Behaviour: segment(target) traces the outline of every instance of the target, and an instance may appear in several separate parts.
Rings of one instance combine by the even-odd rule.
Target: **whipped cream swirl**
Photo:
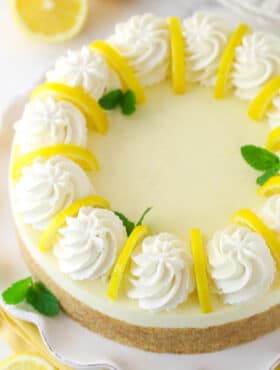
[[[269,289],[275,277],[275,264],[268,247],[263,239],[260,235],[245,228],[232,226],[223,231],[215,233],[208,245],[209,270],[211,275],[223,297],[225,303],[232,304],[239,304],[253,300],[265,294]]]
[[[23,223],[30,224],[34,229],[43,230],[56,215],[76,200],[91,195],[94,191],[87,175],[81,167],[72,161],[62,156],[54,156],[47,160],[40,158],[36,159],[32,165],[24,168],[20,180],[16,183],[14,191],[15,201],[15,211],[23,216]]]
[[[46,77],[48,81],[63,83],[71,86],[84,88],[94,99],[98,100],[106,93],[122,86],[119,79],[115,72],[110,68],[102,55],[98,52],[87,47],[83,47],[80,51],[68,51],[67,56],[60,57],[57,61],[53,70],[48,72]]]
[[[280,73],[280,39],[274,35],[262,32],[254,32],[243,37],[242,45],[236,48],[234,66],[232,74],[232,83],[236,89],[235,94],[242,99],[247,100],[254,98],[264,85],[272,78]]]
[[[129,64],[133,69],[140,81],[145,86],[149,86],[164,80],[167,76],[169,67],[170,53],[170,37],[168,27],[166,20],[161,19],[151,14],[146,14],[131,17],[127,22],[118,24],[116,25],[114,34],[108,39],[109,43],[119,51],[122,56],[126,58]]]
[[[185,20],[183,23],[183,31],[186,47],[186,75],[188,81],[199,82],[207,86],[212,86],[215,84],[216,76],[220,61],[228,41],[230,31],[225,22],[220,18],[212,14],[206,14],[202,12],[198,12],[190,18]]]
[[[272,107],[266,114],[271,129],[273,129],[280,126],[280,96],[279,91],[276,96],[272,99]]]
[[[109,210],[89,207],[82,207],[79,212],[78,216],[73,218],[68,217],[66,227],[60,229],[59,233],[61,237],[54,249],[54,255],[57,257],[60,269],[64,273],[68,274],[75,280],[95,279],[108,275],[118,255],[118,253],[123,246],[127,238],[126,231],[119,217]]]
[[[134,276],[131,280],[132,288],[129,289],[127,293],[130,298],[139,300],[139,306],[146,310],[155,311],[170,310],[187,300],[189,294],[193,291],[195,286],[194,282],[193,263],[192,258],[184,242],[180,241],[177,237],[167,233],[162,233],[157,235],[145,238],[142,244],[142,249],[140,253],[132,257],[134,264],[131,271]]]
[[[46,146],[58,144],[72,144],[85,147],[87,144],[87,130],[86,121],[82,113],[73,105],[65,101],[58,101],[50,96],[44,99],[40,98],[40,96],[26,105],[21,119],[15,124],[16,136],[16,141],[20,147],[20,151],[23,153],[37,149]]]
[[[272,229],[278,232],[280,232],[280,195],[276,194],[268,198],[265,203],[260,213],[261,218],[262,218],[267,225]]]

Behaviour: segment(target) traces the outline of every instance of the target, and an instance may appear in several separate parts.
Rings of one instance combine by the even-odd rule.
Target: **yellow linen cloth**
[[[62,370],[70,370],[72,369],[62,364],[51,355],[46,348],[43,342],[39,332],[36,326],[32,324],[15,318],[10,315],[0,306],[0,335],[3,339],[11,348],[11,349],[17,353],[28,352],[36,353],[47,361],[53,366],[57,369]]]

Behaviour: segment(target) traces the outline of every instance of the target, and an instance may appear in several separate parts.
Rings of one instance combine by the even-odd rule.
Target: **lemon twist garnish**
[[[251,28],[245,24],[240,24],[231,36],[229,40],[223,55],[219,66],[215,88],[214,93],[215,98],[220,99],[225,98],[226,90],[230,72],[232,67],[232,63],[234,59],[235,53],[236,48],[240,45],[245,34],[249,32]]]
[[[185,57],[185,48],[184,39],[181,26],[181,23],[178,17],[169,17],[168,19],[170,34],[171,42],[172,76],[173,85],[173,89],[176,94],[181,94],[185,93],[186,89],[186,77],[185,72],[186,74]]]
[[[55,368],[49,364],[46,360],[34,353],[19,353],[21,354],[16,354],[11,356],[0,363],[0,369],[7,370],[21,370],[25,369],[32,370],[55,370]]]
[[[118,75],[123,83],[124,83],[125,87],[131,89],[135,93],[137,102],[138,104],[145,102],[146,99],[144,90],[137,77],[132,69],[127,62],[121,55],[120,53],[107,43],[100,40],[101,41],[96,41],[90,44],[90,48],[95,49],[102,53],[110,66]]]
[[[211,299],[209,291],[209,285],[207,273],[207,264],[206,255],[204,250],[202,241],[201,232],[199,229],[191,229],[191,244],[192,252],[194,263],[194,269],[196,281],[198,296],[202,313],[208,313],[212,311]]]
[[[266,146],[267,149],[272,151],[276,151],[280,150],[280,127],[276,127],[276,128],[272,130],[267,139]]]
[[[65,0],[39,1],[35,0],[31,1],[21,0],[9,0],[11,11],[14,19],[22,31],[26,33],[37,40],[51,43],[65,41],[77,35],[81,30],[84,25],[87,18],[89,5],[88,0],[77,0],[73,1]]]
[[[78,200],[73,203],[68,207],[59,213],[49,224],[41,235],[39,242],[39,247],[42,252],[49,250],[52,247],[54,239],[58,230],[66,224],[66,217],[73,217],[77,215],[80,209],[80,208],[89,206],[97,208],[103,208],[110,209],[110,205],[107,200],[99,196],[89,196],[89,197]]]
[[[120,287],[126,267],[130,258],[131,254],[134,249],[138,244],[140,242],[149,234],[149,227],[140,225],[142,226],[136,226],[128,238],[125,244],[121,253],[118,258],[116,263],[113,269],[109,284],[108,291],[108,295],[112,300],[117,300]]]
[[[102,134],[106,134],[108,127],[108,120],[107,116],[105,112],[91,95],[79,87],[74,87],[59,83],[51,82],[47,82],[35,88],[35,89],[31,95],[31,100],[32,100],[39,96],[46,96],[50,95],[54,96],[58,100],[64,100],[69,102],[76,106],[83,113],[86,118],[89,127],[93,128],[97,131]]]
[[[249,228],[251,230],[258,233],[262,236],[266,243],[269,249],[277,264],[278,268],[280,268],[280,241],[275,233],[269,228],[265,224],[257,215],[248,209],[243,209],[235,213],[232,217],[233,222]]]
[[[280,192],[280,176],[273,176],[263,185],[258,188],[258,195],[268,197],[275,194],[279,194]]]
[[[48,159],[54,156],[59,155],[66,157],[72,160],[76,163],[80,165],[83,169],[87,171],[98,170],[99,166],[97,160],[93,154],[87,149],[82,147],[70,144],[59,144],[51,146],[45,147],[35,150],[19,156],[14,162],[12,166],[11,173],[13,180],[17,180],[21,176],[23,168],[28,166],[32,164],[36,158],[40,157],[44,159]]]
[[[270,80],[262,89],[255,98],[254,98],[249,107],[248,114],[252,119],[258,121],[262,119],[269,108],[271,104],[271,102],[274,96],[278,91],[280,88],[280,75],[279,75]]]

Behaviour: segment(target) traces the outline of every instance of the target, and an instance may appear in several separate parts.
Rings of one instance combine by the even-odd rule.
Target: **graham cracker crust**
[[[247,342],[253,341],[257,338],[277,329],[280,327],[280,303],[274,306],[268,310],[245,319],[221,325],[204,328],[169,328],[147,327],[132,325],[108,316],[100,312],[95,310],[78,300],[58,285],[34,260],[26,247],[19,237],[20,244],[23,256],[33,276],[43,282],[55,295],[58,299],[64,312],[83,326],[96,333],[125,345],[132,346],[147,351],[161,353],[192,354],[212,352],[221,350]]]

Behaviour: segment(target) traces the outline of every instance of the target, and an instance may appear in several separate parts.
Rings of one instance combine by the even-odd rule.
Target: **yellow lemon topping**
[[[267,139],[266,146],[267,149],[272,151],[276,151],[280,150],[280,127],[276,127],[276,128],[272,130]]]
[[[98,170],[99,166],[97,161],[94,155],[88,149],[78,146],[70,144],[59,144],[47,147],[43,147],[39,149],[32,151],[22,155],[15,159],[14,163],[12,165],[11,174],[13,179],[16,180],[21,176],[23,168],[32,164],[36,158],[40,157],[44,159],[48,159],[53,156],[60,155],[68,158],[80,165],[83,169],[87,171]]]
[[[12,14],[14,19],[19,26],[21,30],[30,36],[40,41],[49,42],[59,42],[67,40],[74,37],[80,32],[86,21],[88,13],[88,0],[27,0],[9,0]]]
[[[107,200],[99,196],[89,196],[89,197],[78,200],[73,203],[68,207],[59,213],[49,224],[41,235],[39,242],[39,247],[42,252],[49,250],[52,247],[54,238],[55,238],[58,228],[59,229],[65,225],[67,217],[73,217],[77,215],[81,207],[85,207],[89,206],[97,208],[103,208],[110,209],[110,205]]]
[[[215,88],[214,93],[215,98],[220,99],[224,98],[226,94],[226,90],[230,72],[232,67],[232,63],[234,59],[235,53],[235,49],[240,45],[245,34],[249,32],[251,28],[245,24],[240,24],[231,36],[229,40],[226,48],[223,55],[219,66]]]
[[[255,232],[259,233],[262,236],[270,250],[270,251],[276,262],[279,269],[280,267],[280,241],[275,233],[271,229],[267,227],[261,219],[254,213],[248,209],[243,209],[235,213],[232,217],[232,221],[248,228]]]
[[[191,229],[191,244],[192,252],[194,263],[194,268],[197,290],[200,304],[202,313],[208,313],[212,311],[211,299],[209,291],[209,286],[207,272],[207,264],[206,255],[203,246],[201,232],[199,229]]]
[[[258,188],[258,195],[268,197],[275,194],[279,194],[280,192],[280,176],[273,176],[263,185]]]
[[[85,115],[89,127],[93,128],[97,131],[102,134],[106,134],[108,127],[108,120],[107,116],[105,112],[90,94],[89,94],[80,87],[72,87],[64,84],[51,82],[47,82],[43,84],[38,86],[33,92],[31,96],[31,100],[35,99],[38,96],[45,96],[50,95],[54,96],[58,100],[64,100],[69,102],[76,106]]]
[[[90,48],[96,49],[103,54],[108,63],[111,67],[119,76],[126,88],[131,89],[135,93],[137,102],[138,104],[145,102],[146,99],[144,90],[137,77],[132,69],[127,62],[121,55],[120,53],[107,43],[103,41],[99,40],[94,42],[90,44]]]
[[[2,362],[0,364],[0,369],[3,370],[55,370],[55,368],[49,364],[46,360],[40,357],[36,354],[28,353],[23,353],[21,354],[17,354],[10,357],[6,359]]]
[[[272,99],[277,92],[280,88],[280,76],[276,76],[276,77],[270,80],[263,88],[253,100],[250,105],[249,107],[248,114],[252,119],[258,121],[262,119],[269,108],[271,104]]]
[[[136,226],[128,238],[125,244],[121,253],[118,258],[116,263],[113,269],[109,284],[108,291],[108,295],[111,299],[115,300],[118,298],[118,294],[125,270],[130,258],[131,254],[134,249],[149,233],[149,227],[140,225],[142,226]]]
[[[168,19],[170,34],[171,42],[172,76],[173,85],[173,89],[176,94],[181,94],[185,93],[186,89],[186,79],[185,72],[186,74],[185,57],[185,48],[184,39],[182,31],[181,24],[179,18],[175,17],[169,17]]]

